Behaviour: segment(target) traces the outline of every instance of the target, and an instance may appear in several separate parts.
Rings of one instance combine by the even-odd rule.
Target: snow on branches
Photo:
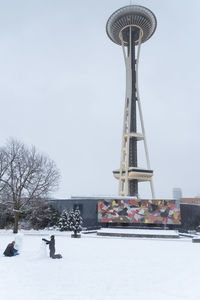
[[[82,222],[83,222],[82,218],[80,214],[80,210],[78,209],[74,210],[70,210],[72,211],[68,212],[65,210],[63,211],[59,220],[58,226],[60,227],[60,231],[68,231],[66,230],[72,231],[74,232],[74,236],[77,237],[77,233],[81,231],[82,229]]]
[[[40,198],[46,198],[49,193],[57,189],[60,177],[60,173],[55,164],[48,156],[39,153],[34,146],[28,147],[22,143],[14,139],[10,139],[5,146],[0,147],[0,203],[5,203],[8,207],[12,206],[14,217],[14,225],[13,232],[17,234],[20,214],[26,207],[30,205],[30,202]]]
[[[63,210],[61,214],[58,222],[58,226],[60,229],[60,231],[66,231],[70,230],[68,228],[67,218],[68,220],[68,214],[67,210]]]

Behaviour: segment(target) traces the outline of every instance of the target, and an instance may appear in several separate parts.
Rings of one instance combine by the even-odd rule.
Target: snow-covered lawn
[[[62,253],[63,259],[54,260],[43,256],[41,250],[41,241],[42,235],[24,235],[22,251],[19,256],[9,258],[0,256],[0,299],[7,300],[26,300],[69,300],[73,299],[88,300],[115,300],[138,299],[136,300],[156,299],[169,300],[200,299],[200,244],[194,243],[189,239],[172,240],[121,238],[107,237],[96,237],[96,234],[85,235],[80,239],[71,239],[69,234],[56,236],[56,253]],[[6,245],[14,239],[12,234],[0,231],[0,252],[3,253]]]

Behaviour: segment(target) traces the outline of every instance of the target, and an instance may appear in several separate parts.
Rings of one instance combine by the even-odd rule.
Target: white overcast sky
[[[117,195],[118,183],[113,177],[112,170],[119,168],[120,158],[125,87],[125,69],[121,47],[110,41],[105,32],[106,21],[113,12],[122,6],[129,5],[131,1],[117,0],[78,0],[74,1],[64,0],[0,0],[0,98],[1,118],[0,145],[5,144],[8,138],[14,137],[29,145],[35,145],[40,152],[47,154],[55,161],[61,172],[62,178],[59,191],[53,195],[58,198],[65,198],[71,195]],[[200,0],[138,0],[131,3],[145,6],[155,13],[158,23],[157,30],[151,39],[142,45],[139,72],[140,93],[151,164],[154,174],[154,185],[157,198],[171,198],[173,187],[181,187],[184,197],[192,197],[200,194],[200,96],[200,20],[199,16]],[[143,183],[139,185],[139,195],[144,198],[151,196],[149,184]],[[141,151],[139,166],[145,167],[144,156]]]

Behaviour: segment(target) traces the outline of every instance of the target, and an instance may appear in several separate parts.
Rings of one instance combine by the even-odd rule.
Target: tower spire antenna
[[[106,29],[108,37],[115,43],[122,47],[125,62],[126,72],[126,90],[123,129],[120,168],[114,171],[113,172],[114,177],[119,180],[119,187],[118,192],[119,196],[134,196],[138,197],[138,183],[148,181],[150,184],[152,198],[155,198],[153,183],[153,170],[151,169],[148,151],[145,131],[138,85],[138,68],[141,44],[147,41],[155,32],[157,24],[156,18],[152,11],[142,6],[136,5],[132,5],[132,1],[130,0],[130,5],[120,8],[111,15],[107,22]],[[143,140],[145,152],[147,168],[145,169],[138,166],[137,143]],[[137,132],[137,117],[139,117],[141,125],[142,133]],[[139,116],[137,115],[137,108],[138,106]]]

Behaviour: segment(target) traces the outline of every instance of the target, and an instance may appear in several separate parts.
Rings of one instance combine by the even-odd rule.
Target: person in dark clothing
[[[62,258],[62,255],[60,254],[55,254],[55,238],[53,234],[50,238],[50,241],[47,240],[43,238],[41,239],[46,242],[46,244],[50,245],[49,246],[50,253],[50,257],[54,259],[58,259]]]
[[[14,256],[19,254],[17,250],[14,248],[15,242],[14,240],[12,243],[8,244],[8,245],[3,254],[8,257]]]
[[[46,244],[48,244],[49,245],[50,255],[51,258],[56,258],[54,257],[55,255],[55,238],[53,234],[50,238],[50,241],[47,240],[43,238],[42,240],[46,242]]]

